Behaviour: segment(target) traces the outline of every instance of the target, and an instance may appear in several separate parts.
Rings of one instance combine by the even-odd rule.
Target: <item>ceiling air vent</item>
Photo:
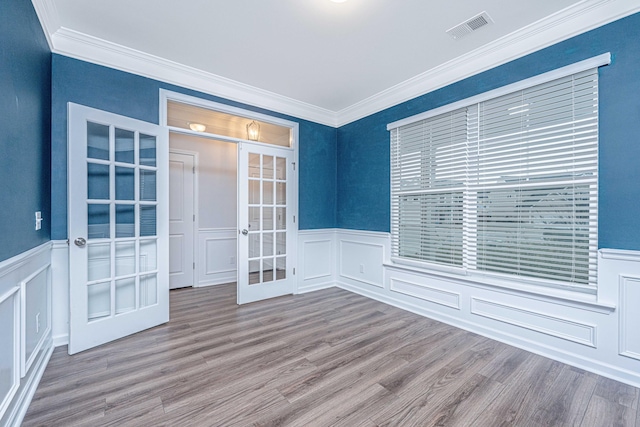
[[[482,12],[460,24],[453,27],[446,31],[450,36],[457,40],[493,22],[491,18],[486,12]]]

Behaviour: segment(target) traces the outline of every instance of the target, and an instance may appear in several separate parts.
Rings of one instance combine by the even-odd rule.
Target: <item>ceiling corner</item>
[[[61,25],[59,15],[56,7],[52,0],[32,0],[32,4],[35,10],[48,42],[50,50],[54,51],[53,40],[53,35],[60,29]]]

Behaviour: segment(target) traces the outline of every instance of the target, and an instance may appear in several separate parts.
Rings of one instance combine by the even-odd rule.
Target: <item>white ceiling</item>
[[[163,0],[120,0],[98,1],[76,0],[32,0],[55,52],[170,81],[214,93],[218,91],[192,79],[191,83],[154,71],[150,63],[161,62],[163,67],[187,66],[192,76],[258,94],[254,104],[285,112],[294,105],[308,111],[298,114],[305,119],[318,112],[318,121],[339,124],[453,81],[635,11],[640,7],[638,0],[352,0],[340,4],[325,0]],[[444,31],[485,10],[494,19],[493,23],[459,40],[454,40]],[[107,47],[120,53],[139,54],[146,59],[147,67],[110,54],[92,52]],[[397,88],[399,92],[422,79],[412,91],[381,101]],[[355,111],[367,102],[371,103],[367,111]],[[265,99],[274,96],[279,100],[271,106]],[[243,98],[236,93],[222,94],[232,98]]]

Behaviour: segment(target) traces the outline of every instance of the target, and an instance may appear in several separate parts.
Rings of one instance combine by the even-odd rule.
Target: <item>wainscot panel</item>
[[[0,425],[17,426],[21,423],[49,359],[54,347],[51,332],[51,242],[42,245],[0,263],[0,342],[9,344],[0,348]]]
[[[237,277],[237,232],[235,228],[202,228],[198,230],[197,271],[198,277],[197,281],[198,287],[216,285],[235,282]]]
[[[296,293],[303,293],[331,287],[335,285],[336,277],[336,244],[336,229],[324,229],[320,230],[299,230],[298,235],[299,261],[296,273],[297,281],[297,288]]]

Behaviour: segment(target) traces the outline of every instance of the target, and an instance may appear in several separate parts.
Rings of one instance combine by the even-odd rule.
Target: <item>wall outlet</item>
[[[230,257],[230,263],[231,265],[235,265],[236,264],[235,257],[231,256],[233,257]]]
[[[362,264],[360,264],[360,273],[364,273],[364,265]]]
[[[40,333],[39,332],[40,326],[40,321],[39,319],[40,313],[37,313],[35,317],[36,330],[36,334]]]
[[[35,214],[35,230],[37,231],[41,229],[42,227],[42,215],[41,211],[36,211]]]

